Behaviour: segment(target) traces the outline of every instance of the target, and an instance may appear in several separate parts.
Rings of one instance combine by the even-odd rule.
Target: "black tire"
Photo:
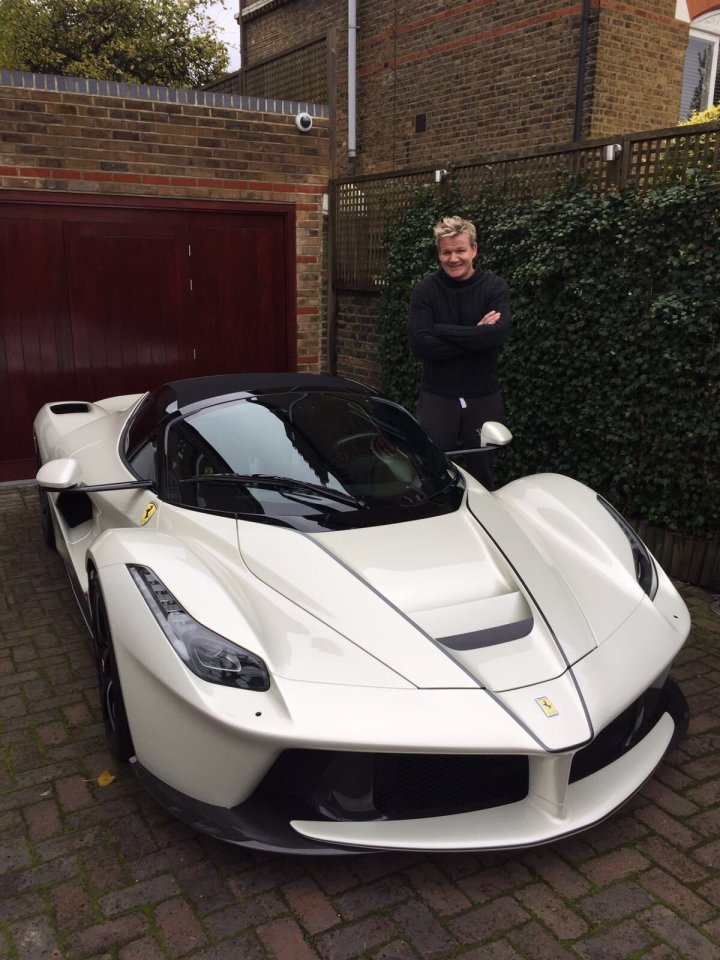
[[[134,755],[134,748],[122,692],[109,622],[105,603],[96,572],[92,571],[90,576],[89,595],[93,640],[101,706],[107,741],[111,752],[118,760],[127,761]]]
[[[41,517],[41,525],[43,541],[48,548],[54,550],[56,547],[56,542],[55,533],[48,496],[47,492],[39,487],[39,497]]]
[[[43,541],[49,549],[56,549],[56,540],[48,494],[42,487],[38,487],[38,491],[41,517],[41,525]],[[40,456],[36,437],[33,431],[33,440],[38,470],[43,465]]]

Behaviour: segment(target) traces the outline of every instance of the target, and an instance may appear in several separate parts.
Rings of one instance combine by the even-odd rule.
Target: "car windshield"
[[[419,518],[457,509],[462,499],[463,483],[457,471],[406,410],[385,399],[354,394],[311,391],[291,391],[235,398],[204,408],[171,422],[166,439],[166,500],[191,508],[264,521],[281,522],[303,529],[334,529],[381,524]]]

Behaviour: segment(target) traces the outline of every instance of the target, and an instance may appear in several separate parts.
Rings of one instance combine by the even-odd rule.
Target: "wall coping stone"
[[[87,78],[58,76],[4,69],[0,69],[0,86],[114,97],[141,99],[154,102],[164,102],[256,112],[273,113],[293,116],[303,111],[314,117],[329,118],[329,105],[279,99],[247,96],[199,90],[175,88]]]

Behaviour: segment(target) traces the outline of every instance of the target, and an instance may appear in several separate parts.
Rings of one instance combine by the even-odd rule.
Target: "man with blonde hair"
[[[413,354],[422,361],[418,419],[433,439],[445,450],[479,447],[481,426],[488,420],[504,421],[505,409],[499,382],[498,359],[511,325],[511,316],[508,285],[501,277],[476,267],[477,237],[475,225],[455,215],[443,219],[433,228],[440,269],[417,284],[412,293],[409,324],[409,342]],[[493,479],[489,458],[481,453],[465,457],[468,470],[487,487],[492,489]]]

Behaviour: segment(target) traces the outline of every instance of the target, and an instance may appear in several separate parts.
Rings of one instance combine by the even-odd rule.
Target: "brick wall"
[[[377,319],[380,301],[378,295],[370,293],[357,293],[339,292],[337,303],[337,324],[336,328],[337,368],[338,374],[350,377],[375,387],[381,387],[379,359],[379,337],[377,333]]]
[[[688,24],[674,19],[675,0],[637,0],[631,4],[616,0],[603,0],[598,15],[598,39],[595,63],[594,94],[590,108],[588,133],[591,138],[635,130],[646,130],[674,126],[678,121],[685,53],[688,41]]]
[[[358,5],[357,76],[357,173],[383,172],[409,166],[444,164],[568,142],[573,140],[582,4],[556,0],[453,0],[364,0]],[[676,124],[688,25],[674,20],[675,0],[591,0],[583,133],[587,137]],[[323,36],[330,26],[337,27],[337,171],[340,176],[353,171],[347,159],[347,0],[289,0],[245,19],[247,66],[297,44]]]
[[[0,71],[0,189],[75,194],[86,203],[88,196],[108,195],[210,201],[295,204],[296,216],[298,369],[315,371],[323,367],[326,348],[323,306],[323,287],[326,269],[322,201],[328,188],[329,144],[327,109],[323,107],[207,93]],[[301,109],[314,115],[313,129],[304,135],[298,132],[293,119]]]

